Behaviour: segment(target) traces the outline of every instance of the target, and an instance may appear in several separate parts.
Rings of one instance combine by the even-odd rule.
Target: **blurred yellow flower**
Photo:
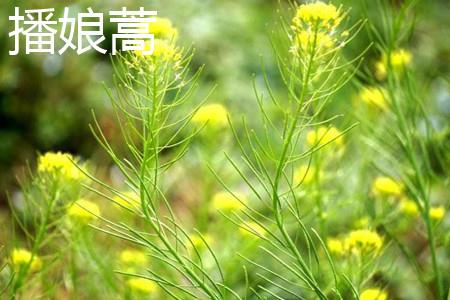
[[[73,219],[75,219],[84,223],[94,220],[101,214],[100,211],[99,206],[95,203],[91,201],[85,199],[81,199],[79,200],[78,200],[69,207],[68,212],[69,217]]]
[[[369,289],[365,289],[360,295],[359,299],[362,300],[386,300],[387,298],[387,293],[379,289],[375,288],[371,288]]]
[[[157,291],[157,284],[152,281],[148,279],[142,278],[132,278],[127,281],[127,284],[132,291],[140,293],[148,294],[153,293]]]
[[[135,194],[137,193],[132,191],[128,191],[123,193],[122,192],[123,196],[116,195],[112,198],[117,205],[118,206],[122,206],[131,210],[139,208],[140,204],[140,199],[139,195]]]
[[[403,185],[399,182],[396,181],[391,178],[382,176],[380,176],[375,179],[372,185],[372,192],[376,195],[396,196],[400,196],[402,194],[403,190]]]
[[[383,241],[381,237],[379,236],[377,232],[365,229],[361,229],[359,230],[355,230],[350,232],[344,241],[344,249],[353,253],[358,254],[366,253],[375,251],[376,253],[382,247]]]
[[[335,6],[331,4],[327,4],[321,1],[314,2],[300,5],[293,20],[293,24],[296,26],[300,26],[305,23],[312,25],[317,24],[329,27],[338,25],[341,19],[340,12]]]
[[[120,257],[120,262],[125,265],[138,265],[142,266],[147,264],[148,262],[148,258],[147,254],[143,251],[138,250],[134,249],[126,249],[120,252],[120,254],[119,259]]]
[[[213,127],[223,127],[227,125],[228,121],[227,117],[228,113],[227,109],[223,105],[216,103],[211,103],[213,104],[208,104],[200,107],[195,113],[192,118],[192,122],[203,126],[206,122]]]
[[[292,48],[291,52],[295,54],[299,55],[299,49],[305,52],[314,50],[318,52],[332,48],[334,45],[334,41],[332,37],[327,33],[319,32],[315,33],[310,31],[302,30],[297,33],[295,37],[293,50]]]
[[[166,18],[161,18],[157,17],[155,22],[149,23],[149,33],[154,34],[155,38],[160,39],[165,39],[174,40],[178,37],[178,32],[177,28],[174,27],[170,19]]]
[[[397,72],[402,70],[410,64],[412,60],[412,54],[408,51],[404,49],[399,49],[392,51],[389,57],[391,66],[393,71]],[[376,62],[375,67],[375,75],[378,80],[385,80],[387,73],[387,68],[388,62],[387,55],[383,55],[380,61]]]
[[[15,248],[17,249],[13,249],[11,256],[12,262],[16,270],[19,270],[21,267],[29,265],[29,269],[28,270],[32,272],[40,270],[42,266],[42,262],[38,256],[33,254],[27,250],[22,248]]]
[[[338,129],[334,127],[329,127],[321,126],[315,130],[312,130],[307,133],[306,140],[309,146],[323,146],[329,143],[339,146],[343,146],[343,138],[342,134]]]
[[[328,239],[327,240],[327,247],[330,253],[341,255],[344,254],[344,244],[340,239],[334,238],[330,238]]]
[[[445,208],[442,206],[438,206],[436,207],[431,207],[429,211],[429,215],[432,220],[434,220],[438,221],[443,219],[445,215]]]
[[[247,237],[254,236],[265,236],[266,234],[266,230],[259,224],[255,222],[251,221],[247,222],[245,222],[240,225],[239,231],[242,235]]]
[[[238,193],[233,193],[237,196],[235,198],[231,193],[227,192],[223,191],[225,192],[219,192],[214,195],[212,201],[212,206],[215,210],[222,211],[237,211],[241,210],[245,208],[246,199],[243,195]]]
[[[196,249],[201,249],[208,248],[203,240],[203,239],[205,240],[208,245],[211,245],[212,241],[213,243],[213,238],[208,234],[204,234],[202,239],[198,234],[193,234],[189,236],[190,241],[191,242],[187,241],[187,248],[191,250],[193,245]]]
[[[76,160],[71,154],[58,152],[48,152],[43,155],[39,156],[38,161],[38,171],[44,173],[49,173],[54,174],[61,175],[69,179],[77,180],[83,178],[84,174],[74,163],[76,163]]]
[[[305,184],[309,184],[314,178],[315,174],[315,169],[313,166],[303,165],[302,165],[294,171],[293,179],[294,181],[294,186],[295,186],[301,183]]]
[[[391,53],[390,58],[391,64],[394,70],[399,70],[409,65],[412,59],[412,54],[408,51],[404,49],[399,49],[395,50]]]
[[[405,198],[401,200],[400,206],[400,210],[405,214],[412,217],[417,217],[419,214],[419,208],[417,204],[413,201],[409,199]]]
[[[381,61],[377,61],[375,64],[375,77],[380,81],[385,79],[387,75],[387,68],[385,64],[385,62]]]
[[[137,57],[160,59],[165,62],[173,62],[178,63],[181,59],[181,53],[177,47],[176,47],[174,42],[169,41],[160,39],[155,39],[153,45],[154,46],[152,55],[145,55],[144,52],[151,50],[151,42],[149,41],[145,42],[144,51],[138,50],[134,51]]]
[[[383,111],[387,110],[389,104],[387,101],[384,90],[380,88],[376,87],[365,87],[360,91],[359,96],[359,98],[364,102],[369,105],[375,108],[377,108]]]
[[[168,61],[178,61],[181,59],[181,55],[177,48],[175,46],[173,42],[169,42],[164,40],[156,39],[154,45],[154,49],[153,56],[157,57],[161,57],[163,60]]]

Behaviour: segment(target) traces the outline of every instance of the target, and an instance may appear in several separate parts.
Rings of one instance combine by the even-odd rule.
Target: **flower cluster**
[[[127,281],[127,284],[129,288],[132,292],[143,294],[150,294],[156,292],[157,288],[157,284],[156,284],[152,281],[148,279],[142,278],[132,278]]]
[[[130,273],[134,273],[147,266],[149,259],[147,254],[145,251],[134,249],[125,249],[120,252],[118,259],[120,263],[119,266],[123,271]]]
[[[295,185],[297,185],[301,183],[305,184],[309,184],[314,178],[316,171],[315,166],[301,165],[300,167],[295,170],[293,177],[293,181]]]
[[[342,241],[340,239],[334,238],[330,238],[328,239],[327,240],[327,247],[329,252],[336,254],[341,255],[345,253],[344,245]]]
[[[438,206],[434,207],[431,207],[429,211],[429,217],[433,220],[438,221],[443,219],[445,215],[445,208],[442,206]]]
[[[39,156],[38,161],[38,167],[37,165],[38,172],[43,173],[49,174],[57,176],[61,176],[65,178],[75,180],[79,180],[83,178],[84,174],[80,169],[83,166],[76,166],[77,160],[71,154],[58,152],[48,152],[43,155]]]
[[[388,295],[387,294],[387,293],[379,289],[375,288],[371,288],[363,290],[359,297],[360,300],[387,300]]]
[[[420,208],[416,202],[409,199],[404,195],[405,190],[403,184],[389,177],[381,176],[376,178],[372,184],[372,193],[377,197],[391,197],[400,198],[399,204],[399,208],[401,212],[408,216],[412,217],[416,217],[420,215]],[[443,219],[445,215],[445,208],[442,206],[431,206],[429,210],[429,216],[431,220],[439,221]]]
[[[213,104],[208,104],[200,107],[195,113],[192,118],[192,122],[199,125],[203,125],[208,122],[211,128],[222,128],[226,126],[228,121],[227,117],[228,113],[227,109],[221,104],[215,103],[211,103]]]
[[[34,272],[40,270],[42,266],[42,262],[40,258],[38,256],[34,255],[29,251],[25,249],[21,248],[15,248],[17,249],[13,249],[11,256],[12,263],[16,270],[20,270],[21,268],[26,267],[28,266],[28,270],[32,272]]]
[[[328,250],[332,253],[341,255],[346,254],[350,254],[361,255],[379,252],[383,244],[383,238],[376,232],[371,230],[365,229],[357,229],[359,230],[354,230],[347,234],[347,235],[344,239],[331,238],[327,240],[327,246]]]
[[[415,217],[419,216],[419,212],[420,213],[418,205],[413,201],[407,198],[403,198],[400,203],[400,209],[404,214],[408,216]]]
[[[246,200],[244,196],[238,193],[236,194],[235,192],[235,196],[230,193],[226,192],[219,192],[214,195],[212,201],[212,206],[215,210],[220,211],[226,212],[235,211],[239,211],[245,208],[245,206]]]
[[[169,62],[174,63],[174,67],[175,69],[179,68],[179,64],[182,58],[181,50],[176,47],[176,42],[178,35],[178,31],[172,24],[171,20],[166,18],[156,18],[156,22],[150,23],[149,26],[149,33],[153,34],[155,38],[153,42],[153,51],[152,55],[143,55],[144,52],[151,50],[152,43],[149,41],[145,43],[144,51],[135,51],[136,57],[149,59],[153,63],[156,61]]]
[[[372,185],[372,191],[374,195],[387,196],[398,196],[402,195],[403,191],[403,185],[399,182],[396,181],[391,178],[383,176],[380,176],[375,179]]]
[[[148,263],[148,258],[145,252],[139,250],[133,249],[126,249],[121,252],[120,253],[120,262],[125,265],[144,265]]]
[[[375,75],[378,80],[384,80],[386,77],[389,64],[390,64],[391,68],[394,73],[398,73],[405,69],[408,65],[409,66],[412,60],[412,54],[408,50],[404,49],[396,49],[389,54],[391,55],[383,55],[381,59],[375,63]]]
[[[344,141],[343,136],[340,130],[334,127],[329,127],[321,126],[315,130],[312,130],[307,133],[306,140],[309,146],[323,146],[328,144],[332,144],[336,146],[343,146]]]
[[[157,17],[155,22],[149,24],[149,33],[153,34],[157,39],[176,40],[178,36],[178,29],[174,27],[171,20],[167,18],[163,18]]]
[[[79,199],[69,207],[67,213],[70,218],[74,220],[80,221],[82,223],[87,223],[96,219],[101,214],[99,206],[95,203],[91,201],[84,199]]]
[[[383,239],[379,236],[377,232],[365,229],[361,229],[359,230],[355,230],[350,232],[344,242],[344,249],[351,252],[356,254],[365,253],[378,252],[381,248],[383,244]]]
[[[123,207],[132,210],[136,210],[139,208],[140,204],[140,199],[138,195],[135,192],[131,191],[127,191],[122,193],[122,195],[115,195],[113,198],[114,203],[119,207]]]
[[[336,28],[340,23],[343,16],[340,10],[331,4],[327,4],[320,1],[300,5],[292,21],[292,28],[294,32],[293,40],[293,44],[291,51],[294,55],[299,56],[303,53],[310,53],[323,52],[334,47],[336,43]]]
[[[386,111],[388,109],[389,105],[388,101],[387,100],[386,93],[383,88],[372,86],[368,86],[363,88],[362,88],[358,96],[358,98],[368,105],[368,106],[382,111]]]

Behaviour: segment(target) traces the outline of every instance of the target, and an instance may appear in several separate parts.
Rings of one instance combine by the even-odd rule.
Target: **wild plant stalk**
[[[156,283],[173,298],[179,299],[178,293],[199,297],[206,296],[210,299],[222,299],[227,291],[223,285],[204,271],[200,255],[200,264],[194,261],[187,252],[191,247],[195,248],[189,235],[177,219],[163,189],[162,178],[166,170],[184,155],[188,145],[197,131],[187,129],[195,110],[185,115],[177,114],[176,109],[190,100],[196,86],[201,70],[189,77],[188,66],[191,56],[182,57],[179,49],[173,48],[168,56],[154,57],[145,57],[138,55],[123,57],[114,64],[116,72],[116,90],[109,93],[127,149],[127,157],[120,158],[105,138],[97,122],[94,134],[99,142],[109,154],[124,176],[127,187],[140,197],[140,209],[131,211],[147,223],[149,233],[140,232],[126,225],[105,220],[108,226],[103,231],[146,248],[152,257],[168,268],[159,274],[156,270],[147,270],[149,274],[125,274],[127,275],[148,278]],[[115,188],[93,178],[102,188],[106,188],[110,196],[97,189],[93,191],[113,201],[113,196],[119,196],[127,200],[127,196]],[[162,161],[162,151],[172,151],[171,159]],[[217,265],[219,271],[221,266]]]
[[[240,137],[234,124],[230,121],[230,125],[241,151],[243,164],[228,156],[230,162],[257,199],[271,208],[271,215],[267,217],[248,205],[244,213],[246,218],[264,228],[265,235],[254,232],[260,239],[268,243],[274,250],[261,246],[264,252],[280,264],[280,267],[305,284],[305,289],[310,291],[320,299],[327,299],[329,291],[325,291],[316,277],[311,259],[307,263],[297,237],[293,237],[291,231],[299,230],[304,236],[308,256],[318,262],[318,247],[323,248],[327,256],[334,279],[333,294],[342,299],[339,289],[336,271],[332,259],[318,233],[313,229],[306,228],[302,220],[301,204],[295,194],[301,183],[294,183],[290,172],[300,160],[310,159],[311,155],[341,136],[336,136],[325,143],[321,143],[323,136],[319,136],[312,148],[304,148],[301,144],[308,128],[314,129],[317,124],[327,124],[333,119],[321,120],[321,114],[330,100],[351,77],[352,73],[348,71],[352,63],[359,60],[359,57],[350,62],[343,62],[341,50],[354,36],[347,31],[342,37],[338,28],[343,13],[341,9],[336,9],[334,16],[321,16],[308,18],[304,13],[310,7],[306,4],[293,9],[298,13],[292,24],[282,19],[283,29],[280,41],[274,41],[274,49],[281,78],[287,92],[287,96],[277,96],[271,88],[267,74],[263,73],[269,99],[282,116],[281,120],[270,119],[268,111],[268,103],[263,100],[260,92],[255,88],[258,106],[260,109],[264,132],[259,134],[248,128],[247,122],[243,118],[244,138]],[[290,286],[272,281],[260,274],[262,279],[290,294],[296,295],[301,298],[295,290],[295,285]],[[286,274],[274,269],[269,270],[255,261],[250,261],[255,265],[270,273],[272,277],[281,282],[286,281]],[[235,213],[236,224],[246,223],[243,218]],[[350,32],[359,31],[362,22],[351,27]],[[278,296],[262,286],[258,286],[265,292],[274,297]],[[290,51],[282,48],[290,44]],[[291,38],[286,44],[286,36]],[[271,199],[270,207],[266,199]],[[283,124],[282,128],[274,124]],[[240,166],[247,165],[247,170]],[[298,225],[292,226],[292,221]]]
[[[383,149],[381,154],[396,166],[396,171],[403,179],[408,190],[420,211],[420,215],[425,225],[434,276],[435,287],[438,299],[444,299],[445,294],[442,275],[436,253],[437,248],[434,223],[430,216],[431,201],[430,196],[430,182],[434,176],[429,159],[430,155],[426,145],[432,144],[433,127],[425,107],[425,101],[420,95],[417,79],[414,74],[405,65],[399,71],[392,61],[393,55],[410,36],[415,24],[411,20],[417,0],[405,1],[399,8],[392,8],[384,1],[380,1],[379,7],[381,7],[382,25],[381,30],[372,25],[370,31],[380,44],[380,49],[386,59],[386,96],[390,104],[392,116],[388,117],[390,121],[388,132],[396,139],[398,147],[406,160],[401,161],[398,153],[384,148],[382,140],[377,143],[376,149]],[[425,126],[425,135],[418,136],[421,121]],[[387,173],[393,172],[387,169]],[[422,274],[417,274],[421,278]]]
[[[388,96],[393,107],[393,111],[397,118],[398,133],[397,137],[402,149],[408,163],[407,169],[412,168],[414,175],[407,174],[407,170],[402,171],[407,186],[419,208],[423,220],[426,227],[431,258],[431,262],[434,272],[436,288],[439,300],[444,298],[444,292],[441,271],[437,259],[436,252],[435,227],[430,217],[431,202],[429,193],[430,179],[432,172],[428,159],[429,155],[425,146],[425,140],[417,139],[417,122],[421,119],[427,117],[423,110],[423,105],[420,100],[410,91],[406,92],[405,99],[412,100],[410,106],[417,106],[411,110],[419,113],[415,115],[410,114],[406,115],[398,97],[398,92],[399,88],[402,84],[393,76],[388,76]],[[411,81],[410,75],[406,75],[406,81]],[[428,119],[426,126],[431,126]],[[413,84],[413,81],[406,84]],[[388,69],[393,70],[390,66]],[[388,53],[392,53],[388,49]]]
[[[36,227],[36,233],[32,235],[20,216],[16,214],[13,203],[10,203],[15,221],[25,233],[31,244],[31,257],[27,264],[20,266],[19,271],[15,273],[11,287],[10,296],[11,299],[15,299],[19,295],[21,289],[25,283],[26,277],[30,275],[29,272],[31,265],[37,254],[41,248],[44,241],[49,236],[50,230],[49,231],[50,226],[54,221],[55,206],[57,201],[59,200],[60,187],[57,181],[37,177],[31,179],[32,183],[27,186],[24,184],[22,188],[26,206],[25,218],[33,218],[33,226]],[[48,185],[38,183],[42,180],[52,183]],[[38,193],[33,189],[39,189]]]

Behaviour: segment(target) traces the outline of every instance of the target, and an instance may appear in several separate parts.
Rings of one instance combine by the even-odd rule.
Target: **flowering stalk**
[[[74,163],[75,159],[69,154],[55,153],[46,153],[45,155],[41,155],[38,160],[37,173],[30,176],[29,182],[22,183],[22,192],[25,202],[25,207],[22,212],[15,208],[13,203],[10,203],[16,221],[25,232],[31,241],[31,250],[13,250],[12,261],[15,268],[19,267],[11,286],[10,294],[13,299],[19,294],[22,287],[29,276],[31,271],[35,272],[41,270],[42,262],[38,255],[44,243],[48,243],[50,238],[56,240],[60,231],[58,227],[52,228],[64,218],[67,202],[70,202],[70,198],[77,195],[81,187],[82,173],[78,170],[83,166],[77,167]],[[31,218],[36,231],[34,234],[30,234],[28,226],[25,222],[26,218]],[[20,256],[25,257],[23,262],[20,261]]]
[[[196,111],[191,112],[180,118],[177,109],[192,97],[201,69],[190,78],[188,66],[191,56],[183,54],[181,49],[176,47],[174,39],[157,42],[153,55],[146,57],[138,53],[129,57],[124,56],[114,63],[117,77],[116,91],[109,93],[127,149],[127,158],[121,159],[108,143],[99,126],[93,131],[99,142],[109,154],[125,178],[125,183],[139,198],[139,208],[130,211],[144,221],[150,234],[142,233],[131,227],[106,220],[109,228],[100,230],[146,248],[153,258],[169,268],[159,273],[156,269],[148,271],[150,275],[125,272],[123,274],[135,277],[137,281],[130,281],[137,289],[140,285],[139,278],[152,281],[174,298],[179,294],[206,296],[211,299],[221,299],[226,292],[221,283],[206,273],[202,265],[197,263],[187,255],[181,254],[187,251],[192,241],[181,224],[177,221],[171,205],[166,197],[162,183],[163,174],[185,154],[188,145],[198,131],[187,129]],[[91,189],[96,193],[113,201],[115,196],[127,198],[123,193],[101,181],[93,178],[99,185],[109,191],[109,196],[98,189]],[[171,159],[162,160],[162,151],[172,151]]]
[[[382,136],[377,136],[378,141],[374,146],[384,160],[388,161],[402,180],[406,190],[399,189],[398,194],[407,194],[413,201],[406,202],[408,210],[414,214],[420,215],[425,225],[431,259],[431,266],[433,270],[435,288],[438,299],[444,299],[445,295],[442,273],[438,262],[436,238],[436,223],[432,213],[438,208],[432,207],[432,200],[430,194],[430,184],[434,176],[429,159],[430,155],[425,145],[433,143],[431,139],[434,134],[434,130],[424,104],[424,97],[419,96],[418,78],[411,71],[412,55],[409,51],[399,47],[405,40],[413,26],[414,22],[409,20],[414,8],[414,1],[405,1],[394,13],[384,9],[382,13],[385,17],[381,29],[372,28],[371,32],[378,38],[378,42],[382,47],[382,57],[375,67],[375,76],[381,83],[381,87],[363,95],[368,102],[375,103],[385,115],[386,129]],[[421,271],[412,255],[408,255],[405,247],[400,244],[406,257],[410,260],[420,280],[424,282]],[[394,149],[384,148],[386,134],[393,137],[396,144]],[[419,127],[421,122],[425,125],[425,134],[421,135]],[[437,219],[443,218],[443,207]],[[387,173],[394,173],[393,171],[380,168]],[[380,126],[379,122],[368,126]],[[403,153],[404,159],[398,154]]]
[[[346,65],[341,62],[340,49],[352,39],[348,32],[342,36],[338,27],[344,15],[341,10],[332,5],[318,1],[296,7],[296,15],[293,19],[291,28],[288,32],[289,50],[286,57],[282,54],[284,50],[275,48],[281,77],[285,85],[288,100],[285,104],[277,98],[271,88],[266,73],[264,77],[270,99],[283,116],[283,120],[271,120],[267,114],[268,104],[263,102],[255,88],[265,130],[262,134],[267,139],[261,140],[257,134],[249,134],[244,120],[246,139],[249,144],[249,151],[245,149],[233,124],[229,121],[241,151],[243,158],[256,180],[249,179],[238,163],[229,157],[230,162],[257,198],[264,204],[267,196],[271,201],[271,218],[265,216],[247,205],[243,213],[261,229],[252,233],[275,249],[261,248],[285,268],[319,299],[327,299],[329,291],[324,289],[313,271],[311,260],[307,261],[299,244],[298,237],[294,237],[293,232],[299,231],[304,235],[309,257],[317,257],[317,249],[311,231],[319,241],[319,247],[325,245],[316,231],[307,230],[303,224],[299,202],[296,194],[299,184],[292,182],[292,176],[287,173],[301,159],[309,158],[315,152],[340,138],[345,132],[329,135],[329,128],[324,127],[324,131],[308,149],[300,149],[299,144],[303,139],[305,129],[319,123],[320,115],[329,99],[352,77],[344,71],[340,75],[338,70],[345,70]],[[332,292],[341,297],[332,260],[328,255],[335,282]],[[283,276],[274,270],[269,273],[278,280],[282,280]],[[290,287],[281,284],[285,292],[296,294]],[[235,214],[239,221],[233,221],[238,225],[243,218]],[[269,137],[276,137],[276,143],[270,141]],[[282,130],[274,124],[283,124]],[[262,220],[269,221],[270,225],[265,225]],[[295,229],[291,223],[298,224]],[[260,265],[254,261],[255,267]],[[321,122],[328,123],[330,119]],[[277,229],[275,232],[271,225]]]

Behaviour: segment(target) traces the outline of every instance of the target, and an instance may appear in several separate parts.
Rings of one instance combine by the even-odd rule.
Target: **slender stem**
[[[436,252],[436,244],[433,226],[429,216],[430,204],[430,200],[426,188],[421,168],[419,166],[418,159],[414,150],[414,145],[411,132],[410,131],[405,117],[400,108],[395,96],[394,89],[394,78],[389,75],[388,84],[389,88],[388,91],[391,101],[394,105],[395,111],[399,121],[399,126],[405,140],[405,152],[408,159],[414,170],[415,177],[421,197],[420,199],[416,199],[419,204],[421,199],[424,204],[424,208],[421,215],[426,227],[428,239],[428,243],[431,256],[433,270],[435,274],[436,287],[437,289],[439,299],[443,299],[444,295],[444,291],[441,273],[438,264]]]
[[[303,271],[306,275],[307,282],[321,299],[326,299],[326,297],[317,285],[315,281],[314,277],[302,258],[295,244],[289,235],[285,227],[281,210],[281,202],[279,198],[278,193],[281,176],[286,164],[286,157],[291,144],[292,139],[296,129],[300,115],[302,111],[307,89],[309,84],[310,75],[315,55],[315,51],[317,36],[317,28],[316,26],[313,44],[309,58],[301,89],[301,93],[299,98],[293,120],[291,124],[284,142],[283,148],[277,168],[272,191],[273,208],[275,213],[276,223],[284,238],[287,243],[290,250],[295,256]]]

